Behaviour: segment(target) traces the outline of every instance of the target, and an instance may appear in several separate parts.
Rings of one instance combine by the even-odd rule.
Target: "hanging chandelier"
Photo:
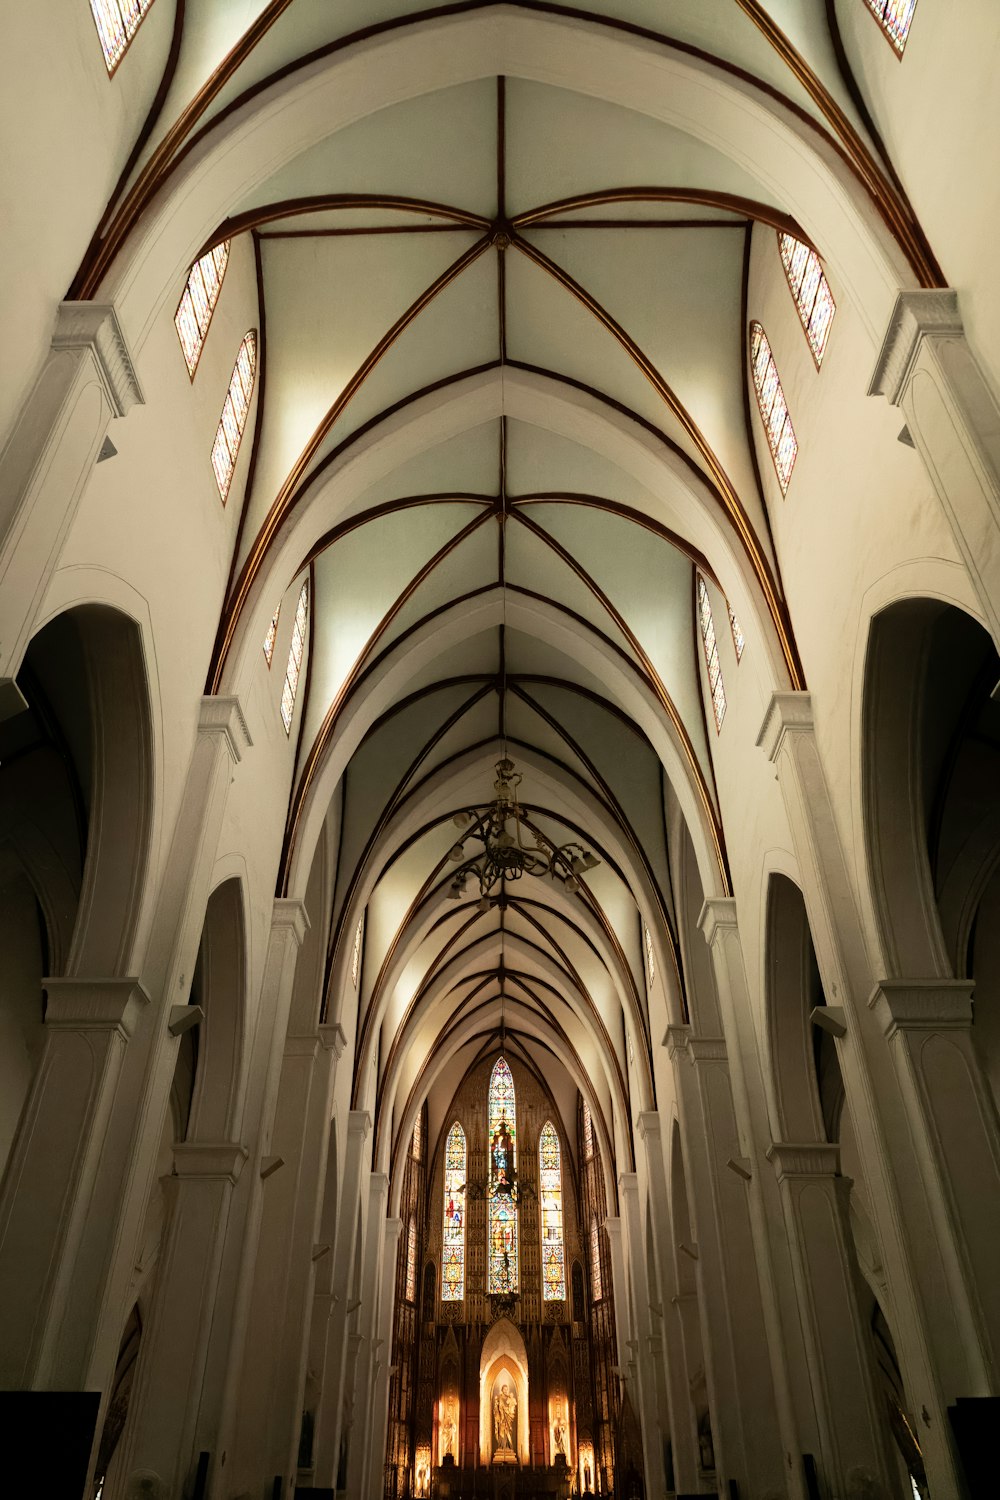
[[[495,799],[487,807],[456,812],[453,822],[464,834],[449,852],[449,859],[463,865],[449,884],[448,899],[457,900],[463,898],[470,873],[478,879],[480,895],[478,905],[480,911],[487,912],[497,898],[493,893],[502,882],[518,880],[526,874],[539,878],[547,877],[560,882],[572,894],[580,889],[580,875],[598,866],[601,861],[577,840],[556,846],[539,833],[529,832],[525,813],[519,804],[517,790],[522,778],[511,759],[504,757],[496,763]],[[483,847],[469,857],[465,846],[472,840]]]

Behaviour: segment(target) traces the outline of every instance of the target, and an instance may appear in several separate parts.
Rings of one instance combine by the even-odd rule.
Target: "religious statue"
[[[505,1116],[502,1114],[492,1138],[491,1149],[491,1174],[497,1191],[510,1192],[513,1182],[513,1144]]]
[[[557,1413],[553,1427],[553,1446],[554,1458],[561,1454],[568,1464],[568,1457],[566,1439],[566,1432],[561,1415]]]
[[[450,1405],[446,1410],[444,1420],[441,1427],[441,1448],[442,1458],[449,1456],[456,1458],[455,1450],[456,1426],[454,1408]]]
[[[517,1398],[505,1381],[493,1398],[494,1458],[505,1456],[515,1457]]]

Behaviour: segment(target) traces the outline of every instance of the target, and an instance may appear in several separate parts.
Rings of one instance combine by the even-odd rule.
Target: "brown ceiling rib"
[[[223,241],[266,224],[320,212],[368,210],[373,211],[393,211],[442,219],[451,226],[481,233],[489,228],[490,222],[487,218],[460,208],[427,200],[394,195],[337,193],[306,196],[274,201],[245,211],[224,220],[199,251],[199,257]],[[376,226],[369,232],[379,232]]]
[[[683,203],[724,210],[738,216],[740,220],[758,220],[810,244],[809,238],[793,217],[760,201],[715,190],[650,185],[644,186],[610,188],[553,201],[515,215],[511,221],[514,229],[520,231],[541,226],[556,215],[582,209],[622,203]],[[561,228],[583,227],[582,221],[570,221],[559,224]],[[600,222],[609,227],[624,226],[622,221],[611,219]],[[707,220],[702,222],[714,227],[725,227],[725,221]],[[640,227],[652,221],[635,220],[631,227]]]

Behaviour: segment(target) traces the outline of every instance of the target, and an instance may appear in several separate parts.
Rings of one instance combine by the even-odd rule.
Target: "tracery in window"
[[[263,644],[263,650],[268,667],[271,666],[280,611],[280,600],[265,636]]]
[[[603,1286],[600,1257],[600,1244],[599,1229],[596,1217],[592,1217],[590,1228],[590,1252],[591,1266],[592,1300],[596,1302],[603,1299]]]
[[[442,1273],[442,1297],[444,1301],[461,1301],[464,1297],[466,1157],[466,1136],[457,1120],[450,1129],[446,1140],[444,1176],[444,1207]]]
[[[740,662],[745,645],[745,637],[741,626],[732,608],[727,605],[733,640],[737,662]]]
[[[717,731],[721,730],[726,710],[726,698],[710,601],[705,581],[699,573],[697,580],[697,599],[700,631],[702,637],[710,690]]]
[[[643,928],[645,952],[647,968],[648,982],[650,986],[654,982],[656,970],[652,939],[648,926],[644,923]]]
[[[490,1143],[490,1172],[488,1226],[488,1289],[491,1294],[512,1293],[518,1291],[518,1212],[514,1197],[517,1161],[516,1134],[516,1102],[513,1078],[507,1061],[501,1056],[493,1067],[488,1098],[488,1127]]]
[[[584,1101],[582,1109],[583,1133],[583,1150],[584,1160],[588,1161],[592,1159],[594,1154],[594,1142],[592,1117],[588,1105]]]
[[[90,0],[92,13],[98,30],[106,65],[109,75],[114,72],[154,0]]]
[[[761,325],[757,321],[750,324],[750,354],[753,379],[758,405],[778,479],[784,496],[787,491],[797,453],[797,442],[768,340]]]
[[[308,580],[301,587],[297,605],[280,707],[282,720],[286,734],[290,734],[291,725],[304,651],[309,597]],[[355,970],[354,984],[357,983]]]
[[[256,334],[250,330],[241,342],[212,450],[212,461],[221,499],[225,504],[231,484],[241,441],[247,418],[255,379],[256,357]]]
[[[355,933],[352,952],[351,969],[352,985],[357,988],[362,947],[363,927],[363,916],[359,918]]]
[[[818,255],[812,248],[788,234],[778,232],[779,251],[788,283],[817,368],[821,365],[836,307]]]
[[[408,1227],[406,1261],[405,1298],[408,1302],[415,1303],[416,1297],[417,1232],[415,1219],[411,1216]]]
[[[226,240],[198,260],[191,269],[174,320],[189,374],[193,380],[221,288],[229,256],[230,241]]]
[[[881,25],[884,34],[899,57],[902,56],[916,5],[916,0],[864,0],[869,9]]]
[[[539,1173],[541,1209],[543,1301],[565,1300],[566,1291],[564,1249],[560,1143],[552,1121],[546,1121],[539,1139]]]

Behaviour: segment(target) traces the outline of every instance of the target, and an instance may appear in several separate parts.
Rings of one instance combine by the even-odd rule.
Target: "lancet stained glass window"
[[[418,1161],[422,1159],[423,1143],[423,1124],[422,1111],[418,1111],[414,1127],[411,1144],[411,1154],[414,1159]]]
[[[212,450],[212,461],[221,499],[225,504],[231,484],[252,395],[256,368],[256,334],[250,330],[241,342]]]
[[[90,0],[92,13],[97,27],[108,73],[112,75],[154,0]]]
[[[779,252],[791,292],[817,368],[821,365],[836,307],[832,294],[817,253],[807,245],[787,233],[778,233]]]
[[[405,1290],[405,1299],[412,1304],[416,1299],[417,1232],[415,1219],[411,1217],[409,1221],[407,1239]]]
[[[706,583],[699,573],[697,580],[697,600],[700,630],[702,637],[713,708],[717,731],[721,730],[726,710],[726,699],[711,606]]]
[[[280,609],[280,601],[271,621],[264,639],[263,650],[268,667],[270,668],[272,661]]]
[[[175,324],[189,374],[193,380],[219,295],[229,256],[230,241],[226,240],[198,260],[191,269],[175,317]]]
[[[442,1298],[446,1301],[460,1301],[464,1299],[466,1171],[466,1137],[460,1124],[456,1121],[450,1129],[446,1141],[444,1175],[444,1207],[442,1273]]]
[[[551,1121],[547,1121],[542,1130],[539,1141],[539,1174],[541,1209],[543,1301],[565,1300],[566,1295],[560,1146],[557,1133]]]
[[[648,980],[649,986],[654,982],[656,970],[652,939],[648,926],[644,922],[643,930]]]
[[[745,638],[744,633],[732,608],[727,605],[732,634],[737,661],[739,663],[741,659],[745,645]]]
[[[303,658],[307,624],[309,591],[307,580],[301,588],[297,605],[280,707],[282,720],[286,734],[290,734],[294,706]]]
[[[599,1228],[596,1217],[592,1217],[590,1228],[590,1246],[592,1297],[593,1301],[600,1301],[603,1297],[603,1285],[600,1256],[600,1239]]]
[[[582,1109],[583,1131],[583,1152],[585,1160],[592,1160],[594,1153],[594,1141],[592,1116],[588,1105],[584,1102]]]
[[[490,1144],[490,1176],[488,1222],[488,1289],[491,1294],[512,1293],[518,1291],[518,1211],[514,1196],[517,1161],[516,1134],[516,1102],[513,1078],[507,1061],[501,1056],[493,1067],[488,1098],[488,1124]]]
[[[755,321],[750,324],[750,350],[751,366],[757,401],[782,494],[786,494],[797,454],[797,441],[769,343],[761,325]]]
[[[899,57],[902,56],[908,33],[916,6],[916,0],[864,0],[869,9],[881,25],[883,32]]]
[[[356,928],[352,952],[351,973],[353,986],[357,988],[360,966],[363,930],[363,915],[359,920]]]

